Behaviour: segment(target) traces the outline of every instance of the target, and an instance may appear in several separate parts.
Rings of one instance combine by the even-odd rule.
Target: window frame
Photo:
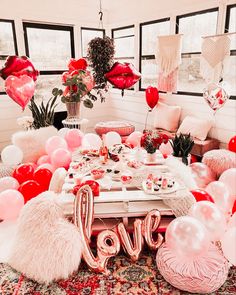
[[[11,23],[13,36],[14,47],[15,55],[18,55],[18,51],[17,40],[16,36],[15,21],[10,19],[0,19],[0,22],[4,22]],[[4,95],[7,93],[4,91],[0,91],[0,95]],[[1,55],[1,57],[7,58],[10,55]]]
[[[75,54],[74,35],[74,27],[72,26],[52,24],[41,23],[27,22],[22,22],[24,34],[25,47],[26,57],[27,55],[30,59],[29,46],[29,42],[27,34],[27,28],[35,28],[48,30],[52,30],[69,31],[70,35],[71,54],[71,58],[75,58]],[[45,70],[41,71],[40,69],[40,75],[59,75],[68,69],[63,69],[65,70]]]
[[[102,31],[103,33],[103,39],[105,36],[105,29],[99,28],[86,27],[82,27],[80,28],[81,42],[81,56],[84,58],[86,58],[86,56],[83,56],[83,45],[82,34],[82,30],[93,31]]]
[[[219,7],[215,7],[209,9],[197,11],[194,12],[181,15],[177,15],[176,18],[175,34],[179,34],[179,21],[181,18],[194,16],[196,15],[203,14],[211,12],[216,12],[217,10],[218,14],[217,18],[217,22],[218,24],[219,12]],[[202,93],[195,92],[181,91],[177,91],[176,95],[184,95],[197,96],[201,96],[203,95],[203,91]],[[194,55],[201,54],[201,52],[184,52],[186,53],[181,53],[181,59],[186,55]],[[217,30],[217,27],[216,28]]]
[[[142,59],[144,56],[144,60],[153,59],[155,60],[155,55],[142,55],[142,27],[146,25],[149,25],[163,22],[170,21],[171,21],[171,18],[169,17],[165,17],[167,18],[163,18],[155,20],[144,22],[139,24],[139,70],[141,74],[142,68]],[[141,81],[142,77],[139,82],[139,91],[145,91],[146,89],[141,87],[142,85]],[[162,93],[161,90],[160,92]]]
[[[231,11],[231,9],[236,7],[236,4],[231,4],[233,5],[227,5],[226,10],[225,25],[224,29],[224,33],[228,33],[230,21]],[[236,49],[232,49],[234,50],[230,50],[230,56],[236,56]],[[231,94],[230,99],[236,100],[236,95],[232,95]]]

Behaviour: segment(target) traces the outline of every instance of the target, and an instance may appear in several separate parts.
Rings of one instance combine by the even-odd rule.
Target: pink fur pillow
[[[162,103],[159,102],[156,107],[155,110],[154,124],[154,128],[168,130],[166,131],[174,132],[177,130],[179,122],[181,111],[181,107],[177,106],[172,106]]]
[[[212,171],[216,173],[218,177],[225,171],[231,168],[236,168],[236,153],[232,152],[228,150],[222,149],[218,149],[216,150],[212,150],[205,153],[203,157],[202,162],[208,166]]]
[[[24,155],[23,162],[36,162],[40,156],[44,155],[46,153],[45,150],[45,144],[48,138],[52,136],[57,135],[57,129],[52,126],[48,126],[50,127],[46,127],[34,130],[22,131],[13,134],[12,139],[12,143],[17,146],[22,150]]]
[[[29,201],[23,208],[19,217],[16,238],[8,262],[13,268],[30,278],[40,283],[49,283],[54,280],[67,279],[73,272],[77,270],[80,264],[82,250],[82,246],[80,234],[75,226],[64,219],[62,209],[58,203],[58,196],[53,192],[44,192],[37,197]]]

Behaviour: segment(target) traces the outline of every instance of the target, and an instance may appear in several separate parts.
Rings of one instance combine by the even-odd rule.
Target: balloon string
[[[145,123],[145,131],[146,129],[148,118],[149,113],[153,110],[149,109],[146,116]]]

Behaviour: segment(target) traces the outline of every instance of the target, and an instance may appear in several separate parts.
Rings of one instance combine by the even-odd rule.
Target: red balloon
[[[34,172],[33,179],[40,184],[41,187],[45,189],[43,190],[48,190],[50,182],[52,177],[52,173],[49,169],[45,168],[39,168]]]
[[[45,191],[39,183],[34,180],[29,180],[21,184],[18,190],[24,197],[25,203],[28,202],[28,201],[44,191]]]
[[[8,77],[5,82],[5,88],[6,92],[10,98],[11,98],[18,104],[22,107],[22,110],[24,110],[26,105],[27,105],[31,98],[33,97],[35,89],[35,83],[32,78],[26,75],[24,75],[19,77],[11,76]]]
[[[32,180],[33,179],[34,169],[34,164],[30,163],[26,163],[28,164],[22,164],[20,165],[14,170],[12,175],[19,183],[20,184],[28,180]]]
[[[236,153],[236,134],[235,136],[231,138],[228,144],[228,150],[229,150]]]
[[[39,73],[34,67],[30,60],[25,56],[17,57],[19,56],[8,56],[8,57],[3,68],[0,71],[0,75],[4,80],[9,76],[11,75],[19,77],[23,75],[26,75],[30,77],[35,81],[37,80],[37,75],[38,77]]]
[[[157,88],[156,87],[152,87],[150,86],[146,89],[145,94],[146,92],[146,101],[149,107],[152,109],[157,105],[159,98],[159,93]]]
[[[76,195],[78,191],[81,187],[85,185],[89,185],[92,190],[93,195],[94,197],[99,196],[100,192],[100,188],[99,183],[93,180],[86,180],[86,181],[81,183],[80,185],[76,185],[73,190],[73,194],[75,194]]]
[[[233,215],[236,211],[236,201],[235,199],[234,204],[232,209],[232,213]]]
[[[191,190],[191,192],[195,198],[197,202],[204,201],[208,201],[214,203],[214,201],[212,197],[205,191],[202,189],[198,189],[194,190]]]
[[[137,71],[133,65],[129,63],[122,63],[117,62],[116,61],[109,72],[105,74],[105,76],[110,83],[116,87],[123,90],[131,87],[141,78],[141,74]]]

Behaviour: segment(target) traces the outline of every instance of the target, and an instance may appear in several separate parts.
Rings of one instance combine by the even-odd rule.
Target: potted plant
[[[143,135],[141,138],[140,144],[147,152],[147,158],[148,162],[152,162],[155,161],[155,154],[157,150],[162,143],[167,143],[169,138],[168,137],[167,135],[158,133],[157,131],[153,130],[144,130]]]
[[[181,158],[182,162],[187,165],[188,165],[190,161],[188,161],[190,157],[190,153],[193,147],[194,143],[193,139],[191,137],[190,133],[188,134],[184,134],[180,133],[179,136],[177,133],[173,139],[170,139],[170,142],[173,149],[173,156],[176,157]]]

